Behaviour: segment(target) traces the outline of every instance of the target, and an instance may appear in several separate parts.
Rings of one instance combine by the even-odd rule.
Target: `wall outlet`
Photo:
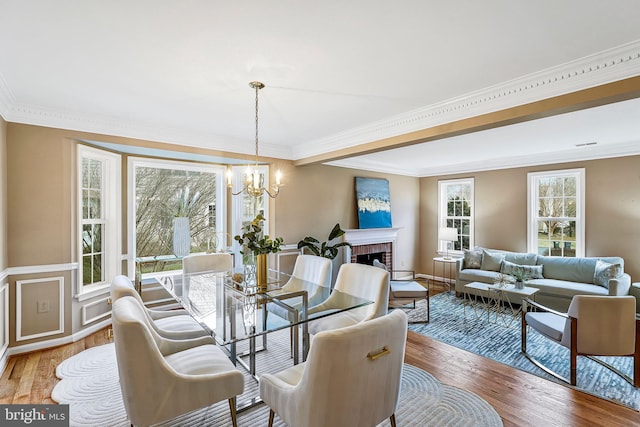
[[[48,313],[50,310],[50,301],[48,300],[38,300],[37,303],[37,313]]]

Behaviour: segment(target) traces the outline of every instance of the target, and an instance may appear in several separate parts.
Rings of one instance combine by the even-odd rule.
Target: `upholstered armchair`
[[[402,310],[396,310],[390,314],[345,328],[321,332],[315,336],[307,361],[275,374],[265,374],[260,377],[260,396],[270,408],[269,426],[272,426],[275,413],[290,427],[373,427],[388,418],[395,427],[395,410],[398,400],[407,333],[407,316]]]
[[[214,344],[201,344],[202,338],[190,340],[173,340],[162,337],[152,328],[144,311],[133,297],[121,297],[113,303],[112,316],[117,362],[124,405],[130,421],[133,425],[146,426],[170,419],[199,408],[208,406],[224,399],[228,400],[233,425],[236,426],[235,397],[244,391],[244,375],[235,368],[225,353]]]
[[[341,264],[334,289],[340,292],[334,292],[322,303],[309,309],[309,317],[317,316],[321,313],[326,313],[341,308],[340,298],[342,293],[362,298],[373,302],[372,304],[338,313],[310,321],[309,326],[309,332],[312,336],[321,331],[345,327],[386,315],[388,308],[389,288],[388,281],[389,273],[382,269],[364,264],[352,263]]]
[[[426,316],[425,320],[413,320],[408,323],[428,323],[430,320],[430,312],[429,289],[421,285],[415,281],[415,272],[411,270],[389,270],[386,265],[374,258],[373,266],[384,269],[389,272],[389,307],[407,308],[407,304],[412,304],[412,309],[416,309],[416,301],[425,299],[426,303]]]
[[[636,387],[640,387],[640,319],[635,315],[636,304],[634,296],[606,296],[576,295],[572,299],[567,313],[560,313],[549,309],[528,299],[523,299],[521,349],[525,356],[544,371],[563,381],[576,385],[577,377],[577,356],[585,356],[611,370]],[[527,326],[548,338],[570,349],[570,379],[565,378],[545,366],[527,352]],[[601,360],[591,356],[624,356],[633,357],[634,366],[633,379]],[[540,310],[535,313],[532,309]]]
[[[181,339],[201,337],[210,335],[204,328],[183,309],[175,310],[159,310],[149,309],[145,307],[142,299],[127,276],[119,275],[112,280],[110,287],[110,295],[112,304],[122,297],[129,296],[135,299],[138,304],[142,307],[152,326],[157,332],[169,338],[176,339]]]

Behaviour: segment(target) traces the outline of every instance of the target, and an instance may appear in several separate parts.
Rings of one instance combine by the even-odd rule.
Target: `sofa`
[[[535,301],[556,310],[566,312],[573,295],[630,295],[631,277],[624,272],[624,260],[620,257],[584,257],[580,258],[545,256],[529,253],[512,252],[485,248],[476,248],[465,252],[464,256],[456,261],[457,271],[455,286],[456,296],[462,296],[465,292],[465,285],[472,282],[494,283],[499,275],[506,277],[516,269],[525,271],[529,277],[524,285],[540,289],[535,295]],[[468,289],[467,294],[477,294],[482,291]],[[640,292],[640,286],[631,293]]]

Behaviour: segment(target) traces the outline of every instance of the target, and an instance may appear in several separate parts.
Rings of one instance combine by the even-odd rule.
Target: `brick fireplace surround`
[[[345,258],[344,263],[356,263],[358,255],[377,254],[382,253],[382,261],[391,271],[395,264],[395,259],[393,251],[396,243],[398,228],[377,228],[373,229],[346,229],[342,239],[352,244],[352,249],[347,248],[344,252]]]

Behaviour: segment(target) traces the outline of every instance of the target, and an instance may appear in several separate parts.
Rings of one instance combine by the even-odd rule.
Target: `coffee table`
[[[479,318],[486,316],[488,322],[499,324],[500,323],[508,327],[520,318],[522,298],[529,298],[535,301],[535,294],[540,290],[532,287],[526,287],[519,289],[512,284],[506,285],[495,285],[479,282],[472,282],[464,286],[464,313],[466,318],[466,310],[467,306],[471,307],[476,317]],[[479,299],[473,299],[469,291],[471,289],[479,291]]]

